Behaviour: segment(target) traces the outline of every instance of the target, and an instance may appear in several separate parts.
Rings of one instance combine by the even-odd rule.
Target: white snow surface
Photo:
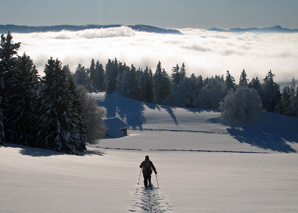
[[[126,137],[101,139],[98,145],[88,145],[88,151],[77,156],[64,154],[41,149],[9,144],[0,147],[0,212],[189,212],[284,212],[298,212],[298,172],[297,168],[298,158],[298,138],[297,133],[298,119],[265,112],[259,120],[249,124],[238,126],[230,126],[221,122],[220,112],[211,110],[173,108],[144,103],[126,98],[116,94],[106,96],[102,93],[92,94],[97,98],[99,105],[105,108],[107,117],[119,116],[131,127]],[[152,175],[153,189],[144,189],[139,167],[145,155],[149,155],[158,171],[157,177]]]

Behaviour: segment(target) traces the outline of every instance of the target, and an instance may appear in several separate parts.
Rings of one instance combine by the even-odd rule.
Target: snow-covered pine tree
[[[16,58],[15,56],[20,46],[20,43],[13,43],[13,38],[10,32],[5,37],[2,33],[1,37],[0,50],[0,107],[0,143],[4,144],[5,140],[5,134],[7,137],[7,132],[9,132],[10,127],[8,119],[5,119],[8,113],[10,98],[13,94],[11,90],[11,84],[13,80],[14,76],[14,68],[16,64]]]
[[[68,75],[67,80],[67,86],[69,94],[70,107],[72,111],[73,116],[72,118],[76,128],[74,129],[76,140],[81,141],[82,146],[85,146],[87,142],[86,129],[86,123],[83,111],[83,103],[81,102],[80,95],[78,90],[78,86],[74,81],[73,77]],[[84,149],[84,147],[81,148]]]
[[[206,79],[207,82],[201,90],[199,94],[193,104],[197,107],[207,109],[218,109],[219,107],[220,101],[225,97],[225,93],[224,91],[225,85],[223,77],[219,76],[217,76],[210,78]]]
[[[40,117],[38,123],[38,146],[44,148],[66,153],[73,154],[84,151],[86,149],[85,142],[78,138],[78,130],[75,121],[76,115],[72,107],[70,94],[67,90],[68,88],[65,71],[61,67],[61,62],[57,59],[50,58],[47,63],[44,70],[45,74],[43,81],[44,85],[40,92],[41,107],[40,108]]]
[[[24,52],[23,56],[18,58],[17,63],[14,69],[14,78],[11,85],[11,91],[14,93],[10,97],[8,114],[7,114],[10,125],[9,132],[9,141],[13,143],[26,145],[29,146],[36,146],[36,135],[37,131],[36,127],[38,115],[38,109],[37,111],[39,105],[37,95],[40,84],[38,80],[39,78],[35,66],[29,56],[28,57]]]
[[[86,135],[88,143],[94,144],[98,141],[97,140],[104,136],[106,130],[102,119],[104,112],[102,109],[100,109],[95,100],[86,90],[83,86],[78,86],[77,89],[79,94],[79,98],[82,108],[82,112],[86,126]]]
[[[188,78],[184,78],[180,80],[179,83],[174,84],[172,90],[171,89],[171,94],[170,96],[166,98],[165,103],[167,105],[169,105],[181,107],[189,107],[191,106],[193,101],[192,92],[192,87],[191,80]]]

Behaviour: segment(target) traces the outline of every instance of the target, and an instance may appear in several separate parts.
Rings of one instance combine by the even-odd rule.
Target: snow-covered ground
[[[267,113],[258,121],[250,124],[234,127],[220,123],[220,112],[166,107],[134,101],[115,94],[107,96],[102,93],[93,95],[98,99],[99,105],[105,107],[108,117],[119,116],[131,126],[127,137],[101,139],[99,145],[89,145],[86,153],[79,156],[67,155],[46,150],[8,144],[0,148],[0,212],[271,212],[298,212],[298,172],[297,168],[298,158],[298,137],[297,133],[298,119]],[[140,170],[138,167],[145,155],[149,155],[157,169],[159,175],[152,177],[154,188],[148,191],[142,187],[142,176],[139,181]]]

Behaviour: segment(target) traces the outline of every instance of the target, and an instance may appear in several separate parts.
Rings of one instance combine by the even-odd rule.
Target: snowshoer
[[[151,182],[151,178],[152,170],[157,174],[156,168],[155,167],[152,161],[150,161],[149,156],[145,156],[145,160],[141,163],[140,168],[142,168],[143,175],[144,179],[144,185],[145,187],[149,186],[150,187],[152,186]]]

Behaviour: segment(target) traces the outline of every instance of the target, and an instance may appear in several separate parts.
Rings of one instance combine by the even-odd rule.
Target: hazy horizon
[[[132,25],[139,24],[143,24],[166,28],[186,28],[207,29],[212,27],[227,28],[239,27],[243,28],[252,27],[265,27],[279,25],[289,28],[298,28],[298,1],[264,0],[244,0],[240,1],[232,0],[161,0],[142,1],[136,0],[88,0],[84,1],[74,0],[70,2],[66,0],[53,0],[49,1],[35,0],[20,1],[16,0],[2,0],[0,10],[0,24],[33,25],[31,26],[56,25],[61,25],[68,24],[73,25],[96,24],[104,25],[115,24]]]
[[[201,74],[204,78],[216,75],[225,75],[228,69],[235,78],[237,84],[238,82],[240,73],[245,68],[249,80],[257,76],[261,81],[271,69],[274,74],[276,81],[282,82],[285,81],[291,82],[292,78],[298,79],[297,67],[298,49],[298,40],[297,33],[269,33],[263,34],[247,33],[237,34],[239,33],[216,32],[199,29],[181,29],[182,35],[150,33],[135,31],[128,27],[123,27],[100,29],[92,29],[73,32],[68,31],[24,34],[20,33],[13,33],[14,42],[22,42],[18,54],[22,55],[25,51],[33,60],[42,76],[45,64],[50,57],[57,58],[62,61],[63,65],[69,65],[72,72],[74,72],[79,63],[88,68],[92,59],[97,60],[105,66],[108,60],[117,58],[118,61],[125,62],[127,66],[133,65],[138,68],[144,68],[148,65],[154,73],[159,60],[163,68],[171,75],[173,67],[177,64],[180,66],[185,62],[187,77],[193,73],[197,76]]]

